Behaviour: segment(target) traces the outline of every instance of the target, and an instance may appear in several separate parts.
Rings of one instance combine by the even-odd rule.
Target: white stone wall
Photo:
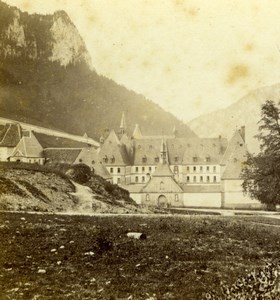
[[[241,185],[243,181],[239,179],[235,179],[233,180],[223,180],[223,207],[226,208],[249,208],[247,209],[256,208],[262,208],[263,206],[258,200],[252,199],[247,195],[242,192],[242,187]]]
[[[0,161],[7,161],[9,156],[11,155],[14,149],[14,147],[0,147]]]
[[[221,199],[222,201],[221,193],[184,193],[184,206],[187,207],[203,207],[220,208],[222,203]]]

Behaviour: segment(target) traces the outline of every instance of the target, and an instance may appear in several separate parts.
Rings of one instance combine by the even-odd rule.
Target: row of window
[[[191,171],[196,172],[200,171],[199,172],[207,171],[205,172],[210,172],[210,168],[211,170],[210,166],[192,166],[194,167],[187,166],[187,171],[189,172]],[[217,170],[216,166],[213,166],[212,168],[212,172],[216,172]]]
[[[83,161],[83,159],[80,158],[79,161],[81,164]],[[95,161],[93,159],[91,163],[94,164],[95,164]]]
[[[103,157],[103,162],[106,163],[111,162],[109,163],[114,163],[115,161],[115,157],[113,156],[109,158],[111,159],[109,159],[106,154],[104,158]]]
[[[118,175],[120,172],[121,174],[121,168],[117,167],[119,168],[116,168],[117,170]],[[110,169],[110,173],[114,173],[114,169],[112,166]]]
[[[210,166],[206,166],[204,169],[203,166],[201,166],[198,168],[197,166],[193,166],[192,169],[188,166],[187,167],[187,171],[190,172],[190,170],[194,172],[198,172],[198,171],[202,172],[205,171],[210,172]],[[135,171],[137,174],[140,170],[141,169],[144,174],[147,171],[152,172],[152,167],[146,167],[142,166],[144,167],[135,167]],[[179,166],[174,166],[173,169],[174,174],[178,174],[179,172]],[[216,166],[213,166],[212,168],[212,172],[216,172],[217,171]],[[110,173],[112,173],[114,172],[114,168],[112,166],[110,169]],[[121,168],[118,167],[117,169],[117,173],[121,173]]]
[[[135,182],[138,183],[140,182],[145,183],[146,179],[146,177],[144,176],[139,177],[141,176],[135,176]]]
[[[205,159],[206,162],[210,162],[211,160],[211,159],[208,155]],[[193,160],[192,158],[193,162],[197,162],[198,161],[198,157],[193,157]]]
[[[142,157],[142,162],[145,163],[147,162],[147,157],[145,156]],[[206,157],[205,160],[205,162],[211,162],[211,158],[210,157]],[[198,157],[193,157],[192,161],[194,162],[198,162]],[[175,156],[174,159],[175,162],[178,162],[179,161],[179,157],[177,156]],[[159,162],[159,157],[155,157],[154,160],[155,162]]]
[[[153,171],[152,170],[152,167],[150,166],[151,167],[147,167],[143,166],[142,168],[140,167],[135,167],[135,171],[137,174],[140,170],[141,168],[142,172],[150,171],[149,172]]]
[[[217,177],[215,176],[212,177],[212,181],[209,179],[211,179],[210,176],[187,176],[186,181],[188,182],[192,182],[196,183],[197,182],[202,182],[200,183],[205,182],[209,183],[212,182],[217,182]]]

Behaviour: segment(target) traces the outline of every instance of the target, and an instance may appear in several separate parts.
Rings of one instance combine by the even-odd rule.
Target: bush
[[[267,263],[265,267],[257,271],[255,270],[248,274],[244,277],[238,279],[233,285],[229,286],[221,282],[221,290],[217,292],[210,292],[205,294],[205,299],[213,300],[234,299],[270,299],[275,300],[280,299],[279,283],[280,271],[280,266],[279,262],[274,263]]]
[[[73,180],[78,183],[83,184],[87,183],[90,179],[92,175],[92,171],[91,171],[90,167],[84,164],[78,164],[70,167],[66,173],[66,175],[70,177]]]

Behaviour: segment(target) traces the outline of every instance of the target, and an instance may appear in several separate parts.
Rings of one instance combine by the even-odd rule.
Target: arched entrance
[[[159,207],[163,207],[166,208],[168,206],[167,199],[164,195],[160,195],[158,198],[158,205]]]

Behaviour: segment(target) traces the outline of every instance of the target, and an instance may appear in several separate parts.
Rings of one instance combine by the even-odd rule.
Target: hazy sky
[[[8,4],[17,6],[24,11],[42,13],[50,13],[61,8],[66,11],[82,35],[91,54],[94,67],[98,72],[135,91],[141,93],[181,119],[187,121],[197,116],[229,105],[255,88],[280,82],[280,1],[274,0],[177,0],[4,0]]]

